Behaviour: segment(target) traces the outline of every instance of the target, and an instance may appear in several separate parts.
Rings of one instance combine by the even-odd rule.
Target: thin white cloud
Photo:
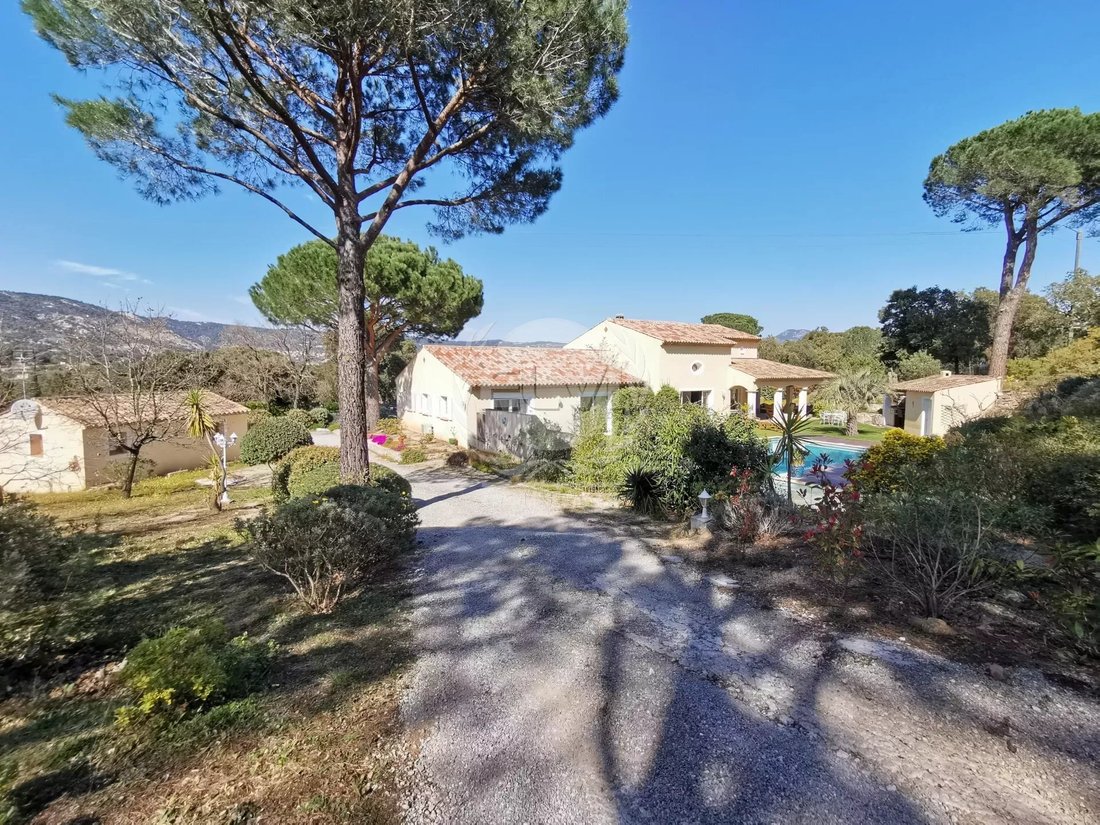
[[[131,272],[111,267],[107,267],[62,259],[53,262],[60,268],[72,273],[110,280],[138,282],[145,284],[152,284],[150,280]]]
[[[253,303],[249,295],[239,295],[233,297],[232,300],[237,303],[247,307],[251,308],[253,307]]]

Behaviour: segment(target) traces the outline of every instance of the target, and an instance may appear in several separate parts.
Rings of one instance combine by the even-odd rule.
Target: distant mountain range
[[[91,333],[105,314],[117,314],[115,310],[65,297],[0,290],[0,357],[6,358],[12,350],[31,350],[39,362],[62,360],[69,341]],[[233,343],[233,332],[245,331],[256,346],[282,350],[285,332],[271,328],[190,321],[168,318],[165,329],[148,326],[149,342],[158,344],[166,350],[200,351],[213,349]],[[541,341],[517,343],[494,339],[481,341],[462,341],[446,342],[459,345],[560,347],[562,343]],[[418,345],[429,342],[417,340]]]
[[[778,342],[787,342],[801,339],[810,332],[810,330],[802,329],[788,329],[774,336]]]
[[[63,355],[69,341],[91,332],[106,314],[118,314],[107,308],[64,297],[20,292],[0,291],[0,346],[5,350],[31,350],[41,360],[56,360]],[[227,332],[232,329],[246,329],[258,344],[275,348],[282,334],[269,328],[239,326],[210,322],[199,322],[168,319],[166,330],[148,325],[149,342],[160,344],[166,350],[202,351],[227,344]]]

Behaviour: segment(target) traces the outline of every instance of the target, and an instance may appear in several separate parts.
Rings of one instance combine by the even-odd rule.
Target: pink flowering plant
[[[810,476],[813,480],[810,486],[820,491],[821,498],[809,506],[809,525],[804,534],[805,541],[813,547],[819,561],[834,578],[847,582],[854,573],[863,556],[864,518],[861,493],[858,484],[852,480],[855,465],[847,460],[843,476],[848,483],[839,485],[828,472],[828,456],[823,457],[811,467]]]

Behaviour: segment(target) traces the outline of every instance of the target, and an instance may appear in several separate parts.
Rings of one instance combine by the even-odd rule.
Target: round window
[[[702,362],[696,362],[692,363],[691,368],[692,373],[698,373],[702,372],[703,368]]]

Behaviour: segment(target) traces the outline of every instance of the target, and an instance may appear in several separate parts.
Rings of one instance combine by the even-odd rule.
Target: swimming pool
[[[801,466],[795,466],[792,470],[792,478],[801,478],[810,474],[815,463],[822,460],[823,455],[828,457],[828,476],[835,481],[839,480],[846,468],[844,463],[849,460],[856,461],[860,459],[867,448],[820,442],[810,441],[805,443],[809,453]],[[785,460],[781,460],[774,468],[775,473],[786,476],[787,465]],[[774,454],[779,438],[775,437],[769,439],[769,451]]]

